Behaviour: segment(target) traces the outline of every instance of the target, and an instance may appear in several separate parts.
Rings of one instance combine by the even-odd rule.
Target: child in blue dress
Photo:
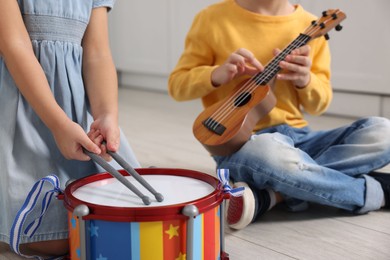
[[[56,174],[64,185],[68,179],[77,179],[103,170],[94,164],[87,155],[83,153],[82,147],[109,160],[106,149],[117,151],[134,167],[140,167],[118,125],[117,86],[116,73],[109,47],[107,24],[107,13],[113,5],[114,0],[4,0],[0,9],[0,163],[0,209],[2,209],[0,221],[0,242],[10,243],[10,230],[17,211],[21,208],[29,190],[35,182],[49,174]],[[61,202],[52,203],[38,231],[33,237],[22,236],[20,241],[23,245],[22,249],[41,255],[61,255],[67,252],[67,213]]]

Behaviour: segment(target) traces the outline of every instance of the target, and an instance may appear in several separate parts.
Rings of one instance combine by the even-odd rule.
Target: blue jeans
[[[387,118],[369,117],[357,121],[349,125],[331,130],[319,131],[312,131],[309,127],[301,128],[294,128],[287,125],[281,125],[265,129],[254,134],[240,150],[229,156],[215,156],[217,167],[229,169],[232,182],[243,181],[252,187],[259,189],[270,188],[287,197],[336,207],[359,214],[379,209],[384,198],[381,184],[366,174],[390,163],[390,122]]]

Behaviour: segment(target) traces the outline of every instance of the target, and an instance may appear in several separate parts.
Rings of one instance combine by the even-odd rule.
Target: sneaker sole
[[[238,182],[233,186],[241,187],[241,186],[245,187],[245,191],[243,195],[242,194],[244,203],[243,208],[243,214],[239,221],[237,223],[233,224],[227,224],[230,228],[238,230],[242,229],[251,223],[253,219],[255,212],[255,199],[253,194],[251,190],[247,184],[242,182]]]

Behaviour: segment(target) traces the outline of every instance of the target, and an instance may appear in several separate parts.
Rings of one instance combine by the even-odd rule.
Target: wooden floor
[[[267,213],[257,222],[240,231],[233,231],[226,228],[225,247],[232,260],[264,259],[271,260],[306,259],[311,260],[364,260],[368,259],[379,260],[390,260],[390,211],[379,211],[360,216],[354,216],[343,211],[328,207],[317,205],[311,205],[308,211],[297,213],[286,212],[282,207],[278,207]],[[149,92],[125,88],[120,88],[120,124],[143,167],[153,166],[196,170],[213,175],[215,171],[215,164],[208,154],[192,135],[192,122],[202,109],[198,101],[180,102],[174,101],[164,93]],[[313,129],[323,129],[335,127],[352,121],[353,120],[331,117],[309,118]],[[0,246],[0,260],[21,259],[10,254],[4,246]]]

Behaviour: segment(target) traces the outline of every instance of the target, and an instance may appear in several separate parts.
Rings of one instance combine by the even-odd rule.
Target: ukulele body
[[[225,156],[233,153],[240,149],[250,137],[254,128],[258,121],[270,112],[276,104],[276,98],[268,85],[263,85],[257,86],[255,90],[250,93],[246,92],[242,92],[237,96],[242,86],[246,84],[248,79],[237,86],[233,94],[207,108],[198,116],[193,125],[193,132],[198,141],[213,155]],[[208,124],[211,119],[212,125]],[[241,102],[236,101],[240,98]]]

